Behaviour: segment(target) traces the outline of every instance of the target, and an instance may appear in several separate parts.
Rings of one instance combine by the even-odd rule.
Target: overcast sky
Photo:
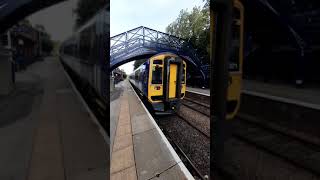
[[[73,9],[75,9],[77,4],[77,0],[68,0],[47,8],[35,13],[28,17],[32,25],[38,24],[42,24],[51,36],[53,40],[58,40],[62,41],[71,36],[72,34],[76,16],[77,15],[73,14]]]
[[[180,10],[185,9],[191,10],[195,6],[203,6],[204,4],[203,0],[110,0],[110,32],[111,36],[116,35],[139,26],[144,26],[164,32],[166,27],[178,17]],[[44,25],[47,31],[51,35],[52,39],[62,41],[72,35],[76,15],[72,13],[76,6],[78,0],[68,0],[40,11],[28,17],[33,25],[38,24]],[[119,67],[124,69],[128,75],[133,71],[133,62],[131,62]]]
[[[160,31],[165,32],[165,28],[178,17],[180,10],[185,9],[191,10],[195,6],[203,6],[204,4],[203,0],[111,0],[110,4],[110,32],[111,36],[113,36],[140,26],[144,26]],[[133,70],[133,62],[131,62],[120,66],[120,69],[124,69],[127,74],[130,74]]]

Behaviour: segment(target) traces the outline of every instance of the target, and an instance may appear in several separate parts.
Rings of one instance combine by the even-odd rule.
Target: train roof
[[[141,68],[142,65],[150,59],[157,56],[162,55],[171,55],[182,58],[183,60],[184,58],[176,54],[169,52],[161,52],[163,53],[159,53],[155,55],[153,55],[153,56],[149,58],[143,63],[138,67],[135,69],[133,71],[130,75],[131,75]]]

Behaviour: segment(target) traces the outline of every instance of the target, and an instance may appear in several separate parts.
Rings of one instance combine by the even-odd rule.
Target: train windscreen
[[[158,66],[153,66],[152,73],[152,82],[150,83],[155,84],[162,84],[162,67]]]
[[[232,46],[230,55],[229,64],[229,71],[239,71],[240,61],[239,57],[240,41],[240,12],[239,10],[235,8],[234,11],[234,19],[232,25],[232,39],[231,46]]]
[[[181,78],[182,78],[181,81],[184,85],[185,81],[185,68],[183,68],[183,70]]]

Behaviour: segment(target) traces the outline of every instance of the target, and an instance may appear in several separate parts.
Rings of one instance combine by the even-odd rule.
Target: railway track
[[[204,168],[203,164],[199,164],[199,162],[204,162],[203,158],[210,154],[209,148],[210,146],[210,140],[207,134],[203,132],[198,128],[194,125],[182,117],[177,115],[167,115],[157,116],[153,111],[151,106],[143,96],[139,96],[146,106],[146,107],[157,122],[157,123],[179,156],[185,165],[196,180],[209,180],[209,162],[210,158],[207,158],[208,162],[207,164],[207,168]],[[207,155],[203,155],[201,152],[206,151],[203,149],[207,149]],[[203,144],[207,145],[207,148],[203,148]],[[190,141],[194,143],[190,145]],[[206,141],[208,143],[202,143]],[[197,146],[199,148],[193,148]],[[194,147],[189,147],[189,145],[192,146]],[[133,89],[137,92],[135,88]],[[199,160],[197,162],[194,160]]]
[[[158,123],[161,128],[182,159],[184,159],[186,164],[188,164],[189,171],[194,172],[193,175],[199,179],[208,179],[209,177],[210,158],[204,158],[210,155],[210,132],[206,131],[199,125],[193,121],[194,117],[206,115],[203,112],[207,107],[202,106],[202,109],[200,110],[196,108],[194,103],[188,101],[183,103],[183,105],[196,111],[198,113],[193,113],[192,117],[190,116],[186,117],[185,115],[177,113],[171,116],[167,116],[168,123],[164,123],[164,118],[156,117],[158,119]],[[209,118],[209,115],[204,117]]]
[[[308,172],[310,172],[317,176],[320,176],[320,146],[302,140],[285,132],[279,131],[254,122],[237,116],[237,120],[233,123],[234,129],[233,137],[234,137],[251,145],[283,160],[290,164],[291,164]]]
[[[210,117],[210,105],[192,100],[191,98],[187,98],[185,97],[182,101],[182,105],[183,105],[200,113],[208,117]]]
[[[183,150],[184,149],[177,144],[169,134],[167,130],[163,129],[162,130],[166,136],[169,141],[172,142],[172,145],[175,150],[180,156],[180,157],[186,166],[189,170],[192,175],[193,175],[195,179],[203,180],[207,180],[208,178],[208,177],[203,175],[193,162],[187,155]]]
[[[265,123],[254,118],[250,118],[243,114],[241,114],[236,116],[235,120],[232,122],[233,130],[234,128],[232,137],[245,143],[255,147],[257,149],[268,153],[298,168],[310,173],[314,174],[316,176],[320,177],[320,144],[295,134],[288,130],[285,130],[276,125],[272,126],[269,124]],[[185,99],[189,102],[205,107],[209,108],[209,105],[206,105],[193,99]],[[198,107],[193,106],[187,105],[194,109],[200,111]]]
[[[203,138],[204,136],[208,144],[210,144],[210,132],[207,132],[202,129],[201,126],[194,122],[193,123],[193,118],[188,117],[188,118],[178,113],[171,118],[174,118],[186,124],[197,132],[197,133],[202,135]],[[209,107],[205,104],[203,104],[199,105],[197,102],[193,102],[191,99],[187,98],[186,99],[186,100],[182,102],[182,105],[186,106],[186,107],[191,109],[205,116],[209,120],[210,115],[210,111]],[[171,141],[183,155],[183,157],[190,163],[188,164],[193,164],[191,169],[195,169],[197,173],[196,173],[200,179],[208,179],[208,175],[205,175],[205,176],[201,174],[200,170],[197,170],[197,166],[196,163],[193,163],[190,157],[189,159],[187,153],[184,152],[182,147],[179,147],[177,142],[176,142],[170,137],[169,133],[164,131],[168,136],[167,136]],[[209,159],[207,159],[208,161],[209,164]],[[200,146],[200,145],[201,144],[197,145]]]
[[[185,97],[182,101],[182,105],[186,106],[186,107],[191,109],[205,116],[210,120],[210,105],[206,103],[202,102],[200,102],[191,98]],[[221,180],[231,180],[235,179],[234,175],[230,172],[229,172],[222,168],[216,167],[214,171],[214,179]],[[179,117],[192,126],[207,137],[209,141],[210,137],[210,134],[206,134],[196,126],[194,125],[183,117],[184,116],[179,116]],[[198,96],[195,98],[199,98]],[[201,96],[200,99],[202,99]]]
[[[157,122],[160,127],[180,157],[186,165],[189,170],[196,179],[201,179],[203,180],[208,179],[209,176],[210,158],[205,158],[210,155],[210,138],[208,134],[204,132],[199,128],[184,118],[178,115],[171,115],[173,116],[157,117]]]

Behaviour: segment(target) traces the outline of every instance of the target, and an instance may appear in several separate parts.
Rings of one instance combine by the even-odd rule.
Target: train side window
[[[239,71],[240,61],[239,51],[240,45],[240,26],[238,23],[238,19],[234,19],[232,26],[232,41],[231,56],[229,62],[229,71]],[[234,15],[239,16],[237,12],[234,13],[236,14]]]
[[[158,66],[153,66],[152,73],[152,82],[150,83],[155,84],[162,84],[162,67]]]
[[[135,73],[135,80],[138,80],[139,76],[139,74],[140,70],[136,70]]]
[[[143,83],[146,84],[148,83],[148,78],[144,76],[148,75],[147,71],[144,71],[143,77],[144,75]]]
[[[90,56],[90,46],[91,40],[90,27],[89,27],[85,29],[80,33],[79,54],[80,56],[80,58],[85,61],[89,61],[88,60]]]
[[[241,17],[240,10],[237,8],[233,8],[233,18],[236,19],[240,19]]]
[[[183,68],[183,70],[181,78],[182,78],[181,81],[184,85],[185,81],[185,68]]]

